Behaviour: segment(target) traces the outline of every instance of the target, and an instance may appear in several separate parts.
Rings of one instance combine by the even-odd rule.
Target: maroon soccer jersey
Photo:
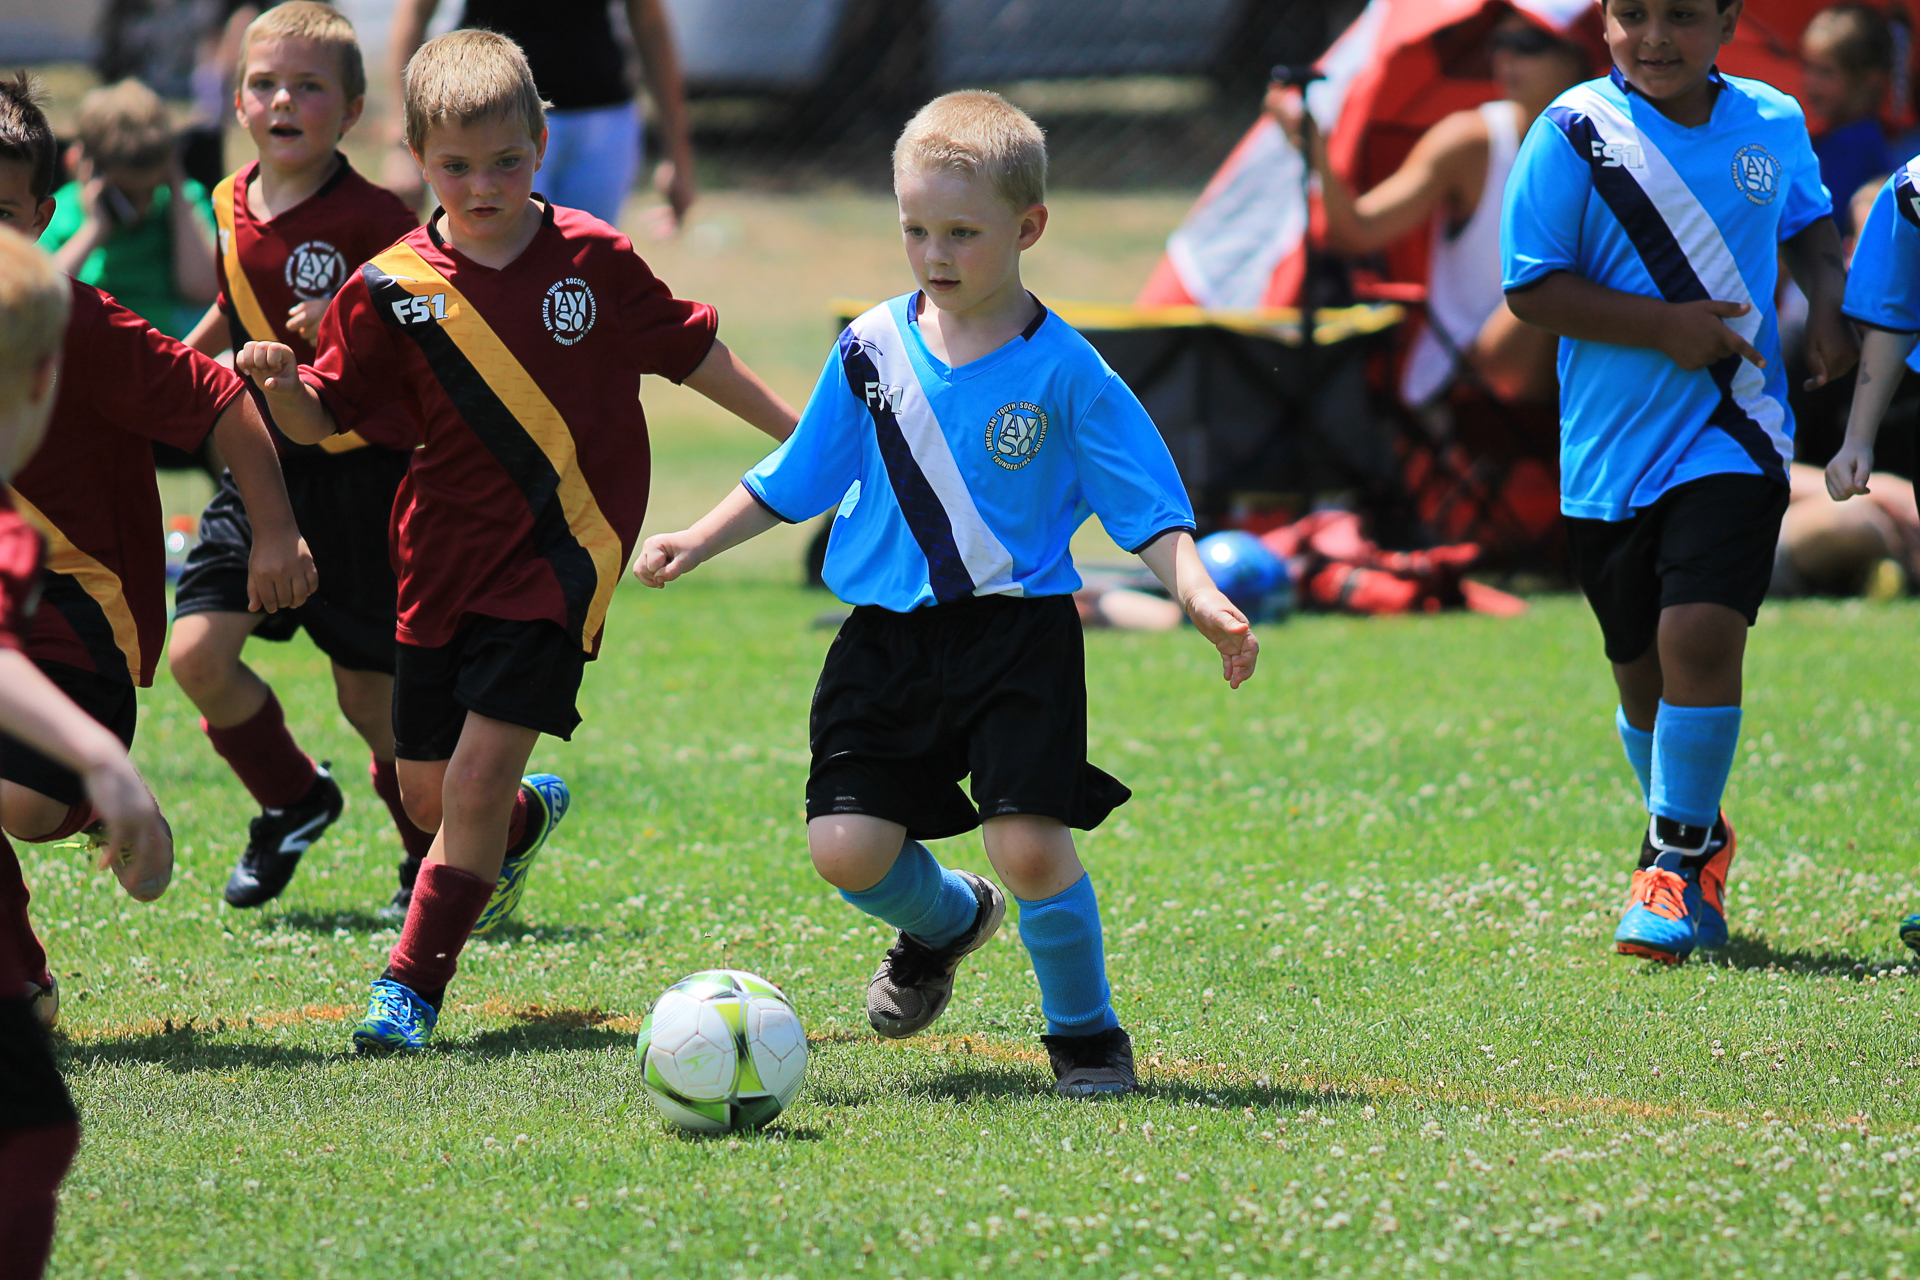
[[[57,661],[145,687],[150,684],[166,630],[165,568],[162,517],[150,441],[158,440],[192,452],[244,386],[232,371],[159,332],[100,290],[74,282],[72,315],[65,335],[55,405],[44,443],[13,483],[17,504],[49,541],[42,602],[29,629],[26,652],[37,660]]]
[[[299,204],[264,222],[253,214],[246,194],[260,167],[256,161],[220,182],[212,194],[219,237],[219,306],[228,319],[234,350],[249,340],[278,341],[291,347],[303,363],[312,361],[315,349],[286,323],[290,310],[301,301],[331,299],[359,267],[380,250],[418,228],[414,213],[395,195],[361,177],[341,155],[338,167],[323,186]]]
[[[344,430],[357,429],[375,443],[403,446],[385,435],[391,416],[375,416],[398,397],[408,402],[423,439],[396,501],[393,537],[399,581],[399,641],[431,648],[449,643],[468,615],[556,622],[590,653],[596,652],[607,604],[636,542],[648,495],[650,456],[638,385],[642,373],[681,381],[698,367],[713,343],[718,317],[707,305],[674,298],[617,230],[584,212],[548,207],[537,235],[517,259],[500,271],[476,264],[443,241],[434,220],[369,261],[341,292],[323,323],[317,362],[304,370]]]
[[[25,645],[27,625],[38,599],[38,581],[43,555],[43,537],[16,511],[9,489],[0,484],[0,648],[20,650]]]

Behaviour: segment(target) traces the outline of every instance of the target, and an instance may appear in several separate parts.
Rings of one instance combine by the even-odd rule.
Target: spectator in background
[[[1857,0],[1847,0],[1816,13],[1803,32],[1801,47],[1803,70],[1801,98],[1817,129],[1812,139],[1823,182],[1833,197],[1836,226],[1844,238],[1852,233],[1851,199],[1864,185],[1878,185],[1898,164],[1878,115],[1889,94],[1894,68],[1894,40],[1889,22],[1880,8]]]
[[[80,105],[77,124],[79,138],[66,157],[74,179],[54,194],[58,207],[41,241],[61,271],[107,292],[162,333],[177,338],[189,332],[217,293],[211,208],[206,189],[181,174],[175,138],[164,104],[152,90],[132,79],[89,92]]]
[[[644,138],[623,51],[610,20],[611,0],[466,0],[461,26],[490,29],[511,38],[524,50],[541,97],[552,104],[547,114],[548,140],[536,189],[556,205],[582,209],[615,226],[642,162]],[[679,61],[662,0],[624,0],[628,22],[646,81],[660,115],[658,126],[668,153],[655,178],[676,229],[694,200],[693,158]],[[422,43],[440,0],[397,0],[390,40],[392,102],[403,101],[400,73]],[[404,149],[396,149],[385,165],[386,186],[417,203],[423,189],[420,171]]]
[[[1557,96],[1591,75],[1592,63],[1585,48],[1514,13],[1496,27],[1489,41],[1494,75],[1504,99],[1450,115],[1426,131],[1397,172],[1364,194],[1356,194],[1345,178],[1331,168],[1319,134],[1311,161],[1320,177],[1328,247],[1336,253],[1367,255],[1432,222],[1432,250],[1425,326],[1410,354],[1402,376],[1402,399],[1417,409],[1440,399],[1467,365],[1501,400],[1546,402],[1555,396],[1556,338],[1515,319],[1501,291],[1500,223],[1503,191],[1523,133]],[[1298,146],[1303,110],[1298,92],[1276,86],[1269,94],[1266,106]]]

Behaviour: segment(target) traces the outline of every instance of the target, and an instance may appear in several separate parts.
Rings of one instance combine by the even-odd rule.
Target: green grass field
[[[354,1059],[344,1029],[395,936],[369,914],[390,892],[397,847],[305,642],[257,654],[314,751],[342,763],[350,809],[280,903],[243,915],[217,897],[249,811],[170,685],[145,696],[138,757],[172,812],[181,871],[163,902],[140,908],[59,848],[26,852],[37,911],[67,995],[61,1051],[88,1133],[66,1191],[53,1275],[432,1276],[490,1271],[542,1276],[1367,1275],[1902,1275],[1916,1225],[1913,1016],[1895,922],[1919,904],[1909,778],[1920,706],[1907,673],[1915,610],[1808,604],[1770,610],[1754,638],[1746,745],[1731,796],[1743,843],[1733,891],[1735,944],[1725,963],[1658,969],[1608,954],[1637,819],[1590,621],[1576,600],[1546,599],[1526,619],[1308,620],[1270,629],[1259,676],[1233,695],[1192,633],[1090,637],[1094,757],[1134,785],[1137,798],[1082,846],[1103,893],[1113,985],[1142,1055],[1144,1093],[1116,1104],[1069,1103],[1047,1095],[1034,987],[1012,929],[965,969],[954,1009],[929,1036],[883,1045],[865,1029],[860,993],[886,939],[810,875],[800,815],[807,696],[830,633],[808,626],[825,599],[744,571],[654,594],[622,589],[573,744],[543,743],[534,763],[568,775],[578,799],[506,937],[470,947],[434,1051],[412,1061]],[[722,964],[761,971],[794,997],[815,1043],[809,1082],[791,1112],[759,1136],[700,1141],[666,1129],[640,1093],[631,1035],[653,994],[686,971]],[[942,856],[985,871],[976,839],[959,839]]]

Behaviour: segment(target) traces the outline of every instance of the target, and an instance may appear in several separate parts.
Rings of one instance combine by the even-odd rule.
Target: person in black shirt
[[[616,39],[611,20],[611,0],[466,0],[460,26],[493,30],[514,40],[525,52],[541,97],[553,105],[547,114],[548,140],[538,188],[554,205],[583,209],[617,226],[622,203],[641,165],[644,144],[622,46]],[[668,154],[655,176],[677,227],[695,198],[691,146],[679,60],[662,0],[623,0],[634,43],[660,116],[659,124]],[[399,73],[423,41],[440,0],[398,0],[390,35],[393,102],[402,101]],[[385,186],[416,202],[422,192],[421,174],[404,149],[397,148],[386,164]]]

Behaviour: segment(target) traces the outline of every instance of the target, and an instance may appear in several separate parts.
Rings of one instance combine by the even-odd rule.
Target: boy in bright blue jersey
[[[1844,313],[1864,329],[1855,391],[1844,441],[1827,468],[1826,481],[1830,495],[1837,501],[1868,493],[1878,431],[1920,336],[1920,157],[1898,168],[1881,187],[1859,232],[1844,300]],[[1920,953],[1920,914],[1905,917],[1898,931],[1903,943]]]
[[[1770,579],[1793,445],[1774,299],[1780,252],[1811,303],[1806,340],[1812,387],[1849,370],[1857,352],[1839,309],[1845,279],[1839,241],[1800,107],[1766,83],[1720,76],[1713,63],[1720,46],[1732,40],[1742,0],[1606,0],[1603,11],[1613,73],[1564,93],[1530,129],[1507,186],[1503,219],[1504,287],[1515,315],[1561,336],[1562,495],[1571,564],[1599,621],[1621,700],[1615,722],[1651,814],[1615,944],[1618,951],[1674,963],[1727,941],[1724,889],[1736,842],[1720,806],[1739,736],[1744,643]]]
[[[1193,515],[1167,449],[1144,409],[1083,338],[1024,290],[1018,265],[1046,228],[1044,139],[1029,117],[994,94],[968,90],[933,100],[910,121],[894,151],[895,182],[907,255],[921,288],[861,315],[840,337],[794,434],[691,530],[647,539],[634,571],[657,588],[744,539],[838,506],[824,579],[854,610],[829,652],[813,703],[807,809],[813,865],[851,904],[900,930],[867,991],[868,1019],[880,1034],[898,1039],[925,1029],[948,1007],[957,965],[996,933],[1006,908],[1001,890],[983,877],[942,867],[921,842],[982,828],[987,857],[1020,906],[1019,928],[1039,983],[1056,1092],[1076,1098],[1124,1093],[1136,1087],[1131,1044],[1111,1005],[1094,890],[1068,829],[1094,827],[1131,792],[1087,761],[1084,659],[1069,538],[1092,512],[1120,544],[1139,554],[1223,656],[1223,675],[1234,688],[1253,673],[1258,646],[1245,617],[1212,584],[1193,545]]]

